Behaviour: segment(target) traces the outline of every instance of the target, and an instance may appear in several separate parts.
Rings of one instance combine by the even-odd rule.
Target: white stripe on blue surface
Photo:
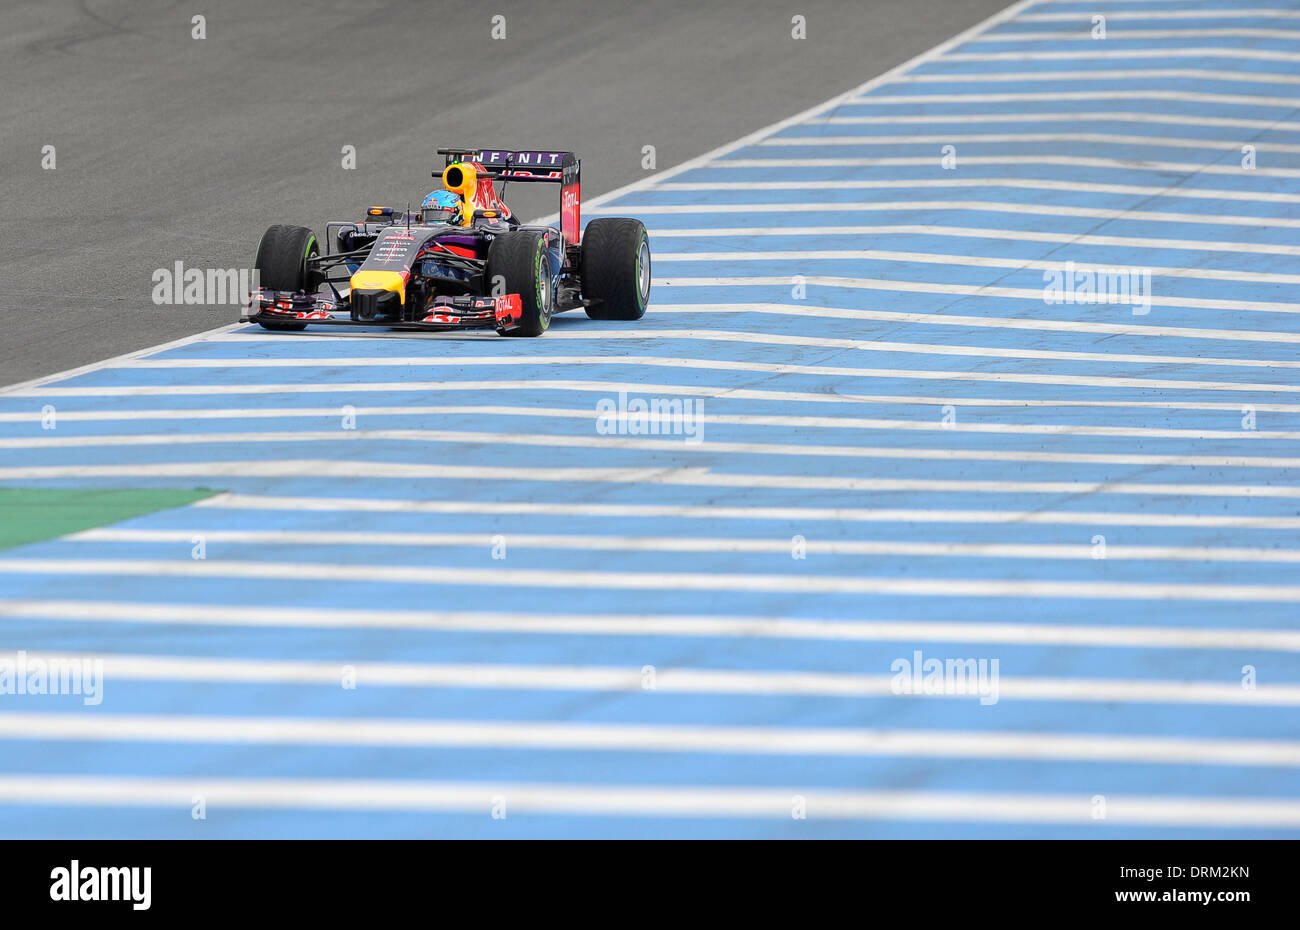
[[[102,663],[105,676],[112,680],[336,685],[345,674],[353,676],[358,687],[479,688],[493,690],[544,690],[642,693],[649,689],[668,693],[837,696],[859,698],[893,696],[904,700],[929,699],[970,700],[973,696],[961,693],[903,693],[895,687],[893,676],[675,668],[656,669],[652,682],[642,668],[583,665],[453,664],[374,662],[344,666],[331,662],[206,658],[103,653],[86,656],[28,653],[28,661],[62,662],[75,658]],[[998,686],[998,700],[1058,700],[1215,705],[1259,704],[1274,706],[1300,706],[1300,686],[1262,686],[1246,690],[1230,683],[1086,678],[1076,679],[1001,677]]]
[[[671,823],[656,825],[678,836],[734,832],[734,824],[710,822],[709,818],[763,819],[796,836],[828,835],[815,826],[824,820],[892,820],[934,823],[1096,825],[1097,806],[1092,799],[1045,794],[807,790],[795,784],[780,788],[697,788],[514,782],[457,783],[386,779],[64,777],[38,778],[0,777],[0,801],[24,804],[86,805],[130,808],[131,823],[149,817],[137,808],[189,808],[198,796],[219,810],[242,812],[260,810],[259,817],[280,835],[303,818],[274,819],[275,811],[315,812],[330,811],[396,812],[397,817],[379,824],[401,836],[422,836],[428,823],[410,824],[413,813],[470,814],[448,825],[463,831],[485,816],[496,825],[495,836],[516,836],[508,811],[529,816],[562,818],[549,825],[549,833],[599,829],[586,821],[593,816],[692,819],[703,823],[693,831]],[[1300,826],[1300,803],[1277,799],[1234,799],[1122,795],[1107,799],[1106,823],[1121,826],[1162,827],[1192,825],[1233,829],[1290,830]],[[148,818],[148,835],[169,833],[165,819]],[[806,810],[807,819],[787,823],[795,806]],[[507,810],[507,818],[492,819],[492,810]]]
[[[48,598],[25,601],[0,601],[0,614],[15,621],[25,618],[65,622],[158,625],[169,627],[202,626],[324,630],[337,629],[498,633],[635,638],[771,639],[797,641],[983,644],[1122,649],[1217,650],[1248,652],[1300,652],[1300,631],[1278,629],[1123,626],[1010,622],[1005,623],[788,619],[766,617],[623,614],[551,614],[539,612],[463,611],[430,611],[387,609],[216,606],[148,601],[63,600]]]

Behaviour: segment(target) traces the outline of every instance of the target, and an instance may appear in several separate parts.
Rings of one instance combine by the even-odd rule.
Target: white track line
[[[1239,629],[1010,622],[1003,623],[914,621],[791,619],[767,617],[581,613],[568,614],[491,611],[432,611],[314,607],[284,607],[40,599],[36,600],[0,600],[0,616],[79,623],[115,623],[187,626],[408,631],[491,632],[532,635],[649,636],[807,641],[916,643],[923,642],[1089,648],[1178,649],[1300,652],[1300,631],[1281,629]]]
[[[1300,392],[1300,385],[992,372],[974,372],[921,369],[891,369],[689,358],[681,356],[441,356],[365,356],[217,358],[176,358],[141,361],[130,366],[143,369],[169,369],[398,367],[402,368],[546,365],[664,367],[704,370],[820,375],[855,378],[917,379],[1076,385],[1095,387],[1126,387],[1150,389]],[[173,419],[248,416],[339,415],[339,406],[318,408],[240,408],[230,413],[205,408],[83,411],[59,410],[59,419],[84,420],[142,418]],[[997,406],[1125,406],[1184,409],[1240,409],[1236,403],[1186,404],[1163,401],[1124,401],[1011,398],[960,399],[949,396],[908,399],[907,395],[856,395],[888,403],[944,403]],[[449,405],[427,406],[400,406],[355,408],[376,414],[432,414],[480,411],[493,414],[521,410],[518,406]],[[0,414],[0,422],[40,422],[40,410]],[[1258,408],[1293,413],[1292,405],[1262,405]]]
[[[892,479],[827,476],[764,475],[711,472],[708,468],[560,468],[538,469],[494,466],[423,465],[402,462],[400,466],[404,477],[476,481],[599,483],[819,491],[960,493],[1075,495],[1104,494],[1272,499],[1300,499],[1300,487],[1279,485],[1198,484],[1055,481],[1017,481],[937,479]],[[223,461],[97,465],[16,466],[0,468],[0,480],[42,480],[64,478],[186,477],[221,478],[264,477],[330,479],[368,479],[384,464],[378,461],[305,460]]]
[[[497,466],[426,465],[401,462],[400,467],[404,479],[428,478],[445,480],[579,483],[583,482],[696,487],[821,491],[1077,495],[1100,494],[1213,497],[1259,499],[1300,499],[1300,486],[1279,485],[1201,484],[1143,482],[1019,481],[936,479],[890,479],[841,476],[811,476],[721,473],[698,467],[582,468],[553,468],[543,469]],[[220,461],[105,465],[96,464],[0,467],[0,480],[23,480],[175,477],[230,478],[261,477],[331,479],[369,479],[390,463],[326,459],[247,461],[237,460]]]
[[[641,666],[292,661],[234,658],[77,653],[75,659],[100,663],[105,680],[122,681],[208,682],[338,686],[347,669],[358,687],[466,688],[500,690],[540,690],[647,693],[646,676]],[[1241,706],[1300,706],[1300,685],[1264,685],[1249,690],[1234,682],[1005,676],[998,675],[996,699]],[[979,698],[973,687],[961,693],[900,692],[893,685],[895,676],[776,670],[720,670],[697,668],[655,667],[654,693],[765,696],[811,696],[867,699],[897,697],[906,699]],[[27,651],[27,662],[67,660],[68,654]]]
[[[657,252],[654,256],[655,263],[705,261],[766,262],[789,261],[805,262],[819,260],[899,262],[1015,270],[1064,271],[1062,261],[988,257],[866,249],[809,249],[771,251],[751,250],[743,251]],[[1300,274],[1289,274],[1162,266],[1140,266],[1083,262],[1072,262],[1075,271],[1109,274],[1118,273],[1133,274],[1150,273],[1155,279],[1161,277],[1230,281],[1253,284],[1300,284]],[[136,362],[130,367],[149,367],[149,362]]]
[[[1103,70],[983,72],[975,73],[930,73],[901,75],[890,82],[896,84],[919,83],[940,83],[947,84],[1052,81],[1059,80],[1072,81],[1176,79],[1244,82],[1265,84],[1300,85],[1300,76],[1283,72],[1238,71],[1203,69],[1112,68]]]
[[[58,410],[59,422],[177,421],[233,419],[338,418],[349,412],[357,417],[405,417],[463,415],[579,418],[593,419],[593,409],[507,405],[459,404],[451,405],[351,406],[350,412],[339,406],[247,407],[155,409]],[[953,395],[853,394],[859,403],[907,406],[952,406],[970,408],[1105,408],[1242,412],[1243,401],[1204,402],[1005,397],[1001,398],[963,397]],[[923,380],[973,380],[978,382],[1079,385],[1102,387],[1249,392],[1300,392],[1300,385],[1279,386],[1247,383],[1186,381],[1162,385],[1159,379],[1132,379],[1079,376],[1027,375],[933,371],[925,370]],[[854,426],[855,418],[791,415],[701,414],[702,422],[739,425],[779,425],[840,428]],[[855,369],[845,375],[864,378],[905,379],[912,377],[906,369]],[[39,410],[0,414],[0,423],[40,423],[44,417]],[[1257,412],[1300,413],[1300,404],[1249,402]],[[663,367],[682,367],[664,361]]]
[[[757,145],[773,147],[851,147],[855,149],[872,145],[921,145],[1013,143],[1019,145],[1034,143],[1065,144],[1083,143],[1176,148],[1197,148],[1241,153],[1242,140],[1229,140],[1106,133],[1057,133],[955,133],[948,135],[937,134],[830,136],[786,136],[770,138]],[[1300,151],[1300,144],[1250,142],[1259,151],[1293,154]],[[1223,221],[1240,225],[1261,225],[1257,217],[1235,217]],[[801,204],[808,210],[815,208],[824,211],[838,209],[839,204],[820,202],[815,204]],[[1070,212],[1073,208],[1063,207],[1063,215],[1090,215]],[[1153,217],[1135,213],[1134,218],[1164,218],[1159,213]],[[730,205],[718,205],[720,209],[727,209]],[[637,206],[638,211],[645,210],[645,206]],[[608,206],[595,209],[609,211]]]
[[[575,589],[682,591],[725,591],[749,593],[856,594],[932,597],[1170,601],[1200,601],[1233,603],[1300,603],[1300,585],[1061,581],[812,575],[788,575],[741,573],[591,571],[580,570],[366,565],[316,562],[152,559],[18,559],[0,559],[0,573],[51,575],[69,577],[80,575],[153,578],[260,579],[312,582]]]
[[[1300,42],[1300,30],[1273,27],[1269,28],[1232,27],[1226,28],[1184,28],[1162,29],[1112,29],[1107,32],[1109,40],[1163,39],[1224,38],[1282,39]],[[974,42],[1068,41],[1096,41],[1091,34],[1091,26],[1088,16],[1080,15],[1078,29],[1073,31],[1012,32],[985,33],[972,37],[967,41]]]
[[[1272,8],[1208,9],[1193,8],[1181,10],[1140,10],[1106,11],[1105,16],[1107,21],[1146,20],[1207,19],[1224,18],[1231,19],[1256,18],[1300,19],[1300,11]],[[1092,24],[1090,14],[1071,12],[1022,13],[1015,18],[1015,22],[1043,22],[1056,21],[1075,22],[1086,28]],[[1115,36],[1122,39],[1125,34],[1120,32]]]
[[[507,416],[594,419],[593,409],[502,405],[455,405],[351,406],[350,411],[340,407],[244,407],[159,409],[59,410],[59,422],[182,421],[326,418],[337,420],[346,414],[361,417],[472,416]],[[1146,401],[1088,399],[959,397],[954,395],[880,395],[853,395],[861,403],[907,406],[981,408],[1047,408],[1185,410],[1242,413],[1244,402]],[[788,426],[815,428],[870,428],[862,418],[796,415],[700,414],[700,422],[735,425]],[[1016,383],[1064,383],[1153,388],[1161,386],[1152,379],[1104,379],[1094,378],[1060,381],[1071,376],[1005,376],[986,372],[983,381],[1010,381]],[[1268,385],[1209,382],[1181,382],[1174,385],[1175,389],[1220,390],[1256,392],[1282,390]],[[41,423],[41,411],[0,414],[0,423]],[[1300,413],[1300,404],[1249,403],[1256,412]],[[907,378],[897,370],[855,370],[855,377]],[[961,372],[951,373],[927,372],[932,380],[961,380]],[[1300,392],[1300,384],[1288,387],[1291,393]],[[628,415],[616,415],[614,419],[627,419]]]
[[[1300,741],[1020,732],[578,723],[478,720],[414,720],[383,718],[274,717],[122,714],[0,713],[0,738],[57,741],[212,743],[235,745],[496,748],[520,750],[680,753],[728,753],[769,756],[891,757],[1026,760],[1053,762],[1112,762],[1134,764],[1300,767]]]
[[[206,543],[306,546],[366,546],[491,548],[500,537],[492,533],[451,533],[301,530],[214,530],[198,525],[186,530],[161,530],[106,528],[86,530],[63,537],[66,541],[92,543],[179,543],[191,546],[195,537],[202,537]],[[562,549],[607,552],[661,552],[790,554],[791,539],[695,537],[666,537],[509,533],[505,537],[510,547],[547,550]],[[1078,560],[1094,560],[1098,556],[1094,545],[1034,543],[1029,544],[842,540],[824,542],[815,539],[804,542],[806,552],[813,555],[863,555]],[[1206,561],[1244,563],[1300,563],[1300,549],[1108,545],[1105,551],[1107,560]]]
[[[1100,50],[1078,51],[1074,50],[997,52],[989,53],[951,53],[943,56],[942,62],[1050,61],[1191,58],[1216,58],[1292,62],[1300,62],[1300,53],[1268,49],[1240,48],[1206,46],[1193,48],[1151,48],[1128,50]],[[805,121],[811,123],[819,121],[815,118]]]
[[[874,105],[907,106],[937,104],[1044,102],[1064,103],[1072,101],[1131,100],[1209,103],[1239,106],[1260,106],[1283,107],[1289,111],[1297,108],[1300,98],[1289,96],[1280,97],[1238,94],[1219,94],[1198,92],[1153,90],[1090,90],[1086,91],[1058,92],[949,93],[941,94],[897,94],[862,96],[845,101],[843,105],[862,106]],[[725,164],[729,159],[720,159],[708,165]],[[943,118],[961,114],[936,114],[936,118]]]
[[[821,287],[931,294],[959,297],[988,297],[1000,299],[1032,300],[1050,307],[1061,307],[1065,304],[1047,304],[1043,287],[1024,288],[993,285],[973,285],[865,277],[798,274],[801,284]],[[1137,296],[1141,286],[1132,287],[1130,279],[1124,279],[1122,286],[1130,289],[1130,300],[1116,301],[1110,306],[1125,307],[1140,305],[1149,308],[1173,308],[1291,314],[1300,313],[1300,303],[1292,303],[1201,298],[1174,297],[1148,293],[1144,301]],[[673,274],[669,277],[656,277],[653,282],[661,287],[702,286],[721,286],[737,287],[774,285],[789,289],[795,276],[790,275],[688,277]],[[1070,305],[1093,308],[1100,305],[1079,303]],[[1112,270],[1116,288],[1120,287],[1118,274]],[[807,315],[821,315],[814,308]],[[1060,268],[1063,282],[1065,269],[1063,264]],[[1227,329],[1209,332],[1233,332]]]
[[[994,155],[990,156],[961,156],[960,163],[965,166],[978,165],[1001,166],[1017,165],[1083,167],[1184,174],[1190,177],[1209,174],[1242,177],[1243,169],[1237,164],[1213,164],[1155,161],[1144,159],[1125,159],[1056,155]],[[828,167],[919,167],[940,168],[938,153],[932,157],[815,157],[797,158],[773,157],[724,159],[709,164],[713,168],[805,168]],[[1300,169],[1258,168],[1250,170],[1250,175],[1259,177],[1300,178]],[[1300,97],[1290,105],[1300,109]]]
[[[545,445],[602,448],[670,448],[682,438],[669,432],[695,417],[667,414],[645,417],[646,424],[663,430],[654,437],[611,435],[582,435],[440,429],[343,429],[197,433],[103,434],[68,436],[37,436],[0,439],[0,449],[33,449],[142,446],[175,444],[394,441]],[[889,418],[821,418],[814,424],[792,417],[734,416],[721,420],[701,414],[701,422],[753,425],[846,427],[852,429],[1010,435],[1118,437],[1141,439],[1217,440],[1263,442],[1300,440],[1300,431],[1232,428],[1215,430],[1160,427],[1099,426],[1087,424],[1003,423],[995,422],[938,422]],[[776,453],[819,455],[853,455],[859,448],[845,445],[699,441],[688,444],[709,451]],[[542,416],[596,421],[594,412],[545,410]],[[638,422],[636,414],[611,413],[608,422]],[[1298,459],[1277,459],[1292,468]],[[1210,465],[1211,457],[1201,461],[1194,456],[1187,460]],[[1211,460],[1223,465],[1222,456],[1213,456]],[[1167,456],[1157,456],[1158,461],[1175,461]]]
[[[1185,5],[1188,0],[1120,0],[1130,6],[1137,7],[1154,6],[1162,4],[1174,4]],[[1035,0],[1033,6],[1046,6],[1064,4],[1080,5],[1080,0]],[[1227,5],[1224,9],[1230,9],[1233,0],[1220,0]]]
[[[706,203],[636,206],[636,212],[646,215],[668,215],[772,213],[813,213],[824,215],[828,213],[964,211],[1005,213],[1114,220],[1245,226],[1268,228],[1300,228],[1300,219],[1230,215],[1148,211],[1129,209],[1109,209],[995,201],[941,200],[903,200],[899,201],[774,202],[710,204]],[[592,209],[597,213],[615,213],[627,207],[615,206]],[[935,143],[944,141],[942,136],[933,136]],[[948,141],[960,142],[962,137],[955,137]],[[835,141],[837,145],[850,143]]]
[[[961,327],[1140,336],[1153,338],[1168,337],[1230,341],[1300,344],[1300,333],[1170,326],[1097,323],[1082,321],[904,312],[774,303],[755,304],[743,303],[675,304],[664,302],[655,306],[657,313],[692,313],[705,314],[752,313],[819,318],[866,320],[928,325]],[[778,275],[767,277],[745,276],[696,278],[677,276],[659,282],[666,287],[700,287],[791,286],[791,277]],[[862,279],[804,276],[804,283],[833,287],[856,287],[862,284],[865,289],[876,289]],[[926,293],[950,293],[931,290],[928,284],[916,286],[903,283],[896,289]],[[1095,311],[1095,305],[1074,305]]]
[[[1093,245],[1270,255],[1300,256],[1300,246],[1265,243],[1249,243],[1224,240],[1190,240],[1173,238],[1116,236],[1081,233],[1066,233],[928,224],[873,224],[873,225],[805,227],[754,226],[750,227],[686,227],[682,228],[651,226],[650,231],[655,239],[676,238],[722,238],[780,236],[784,238],[806,235],[810,237],[907,235],[936,236],[1008,241],[1047,242],[1081,246]]]
[[[1300,203],[1300,194],[1265,191],[1239,191],[1216,189],[1087,182],[1066,180],[992,177],[936,179],[930,178],[886,179],[800,180],[800,188],[809,190],[870,189],[938,189],[975,188],[986,190],[998,188],[1099,193],[1129,194],[1139,197],[1166,197],[1227,200],[1266,203]],[[791,190],[788,181],[718,181],[714,182],[666,182],[655,189],[667,191],[762,190]],[[977,115],[962,115],[953,119],[977,121],[983,117]],[[845,123],[855,120],[846,116]],[[1030,114],[1036,119],[1040,114]]]
[[[619,391],[631,394],[658,393],[723,399],[845,403],[854,401],[851,395],[757,389],[684,385],[654,385],[646,382],[582,381],[555,379],[536,380],[351,382],[325,382],[201,385],[156,385],[49,388],[31,396],[59,397],[218,396],[257,394],[379,393],[452,391],[465,397],[465,392],[558,390],[618,395]]]
[[[335,407],[154,409],[87,411],[59,411],[60,422],[177,421],[319,418],[338,419],[346,414],[362,417],[469,416],[507,416],[594,419],[593,410],[580,408],[522,407],[515,405],[351,406],[351,410]],[[1103,408],[1212,411],[1242,413],[1243,402],[1203,402],[989,398],[959,397],[951,395],[854,395],[859,402],[903,406],[983,408]],[[756,426],[787,426],[817,428],[875,428],[870,421],[862,418],[791,415],[700,414],[699,421],[705,423]],[[1300,413],[1300,404],[1249,404],[1256,412]],[[0,422],[41,423],[41,412],[27,412],[18,414],[0,414]],[[646,422],[672,423],[681,420],[653,415]],[[868,375],[888,378],[902,377],[891,372],[875,373],[868,371]],[[1266,385],[1244,385],[1247,390],[1270,390]],[[633,419],[632,415],[610,415],[615,420]],[[937,372],[933,380],[949,380]],[[1225,385],[1225,389],[1239,389],[1233,385]]]
[[[0,800],[13,804],[189,809],[198,794],[214,809],[309,810],[355,810],[400,812],[469,812],[486,816],[504,800],[513,815],[773,819],[792,831],[790,814],[795,798],[801,798],[809,820],[879,820],[1069,824],[1096,828],[1095,805],[1084,795],[894,791],[831,791],[803,786],[776,788],[641,785],[439,782],[408,780],[191,777],[187,778],[42,776],[0,776]],[[1275,798],[1171,797],[1108,795],[1106,825],[1283,829],[1300,826],[1300,802]]]
[[[329,442],[334,444],[356,442],[403,442],[522,446],[569,449],[629,450],[713,455],[768,455],[811,458],[833,457],[917,461],[997,461],[1002,462],[1185,467],[1300,469],[1300,457],[1260,456],[1233,454],[1089,453],[1085,452],[893,447],[709,441],[683,441],[682,437],[651,438],[591,435],[587,436],[440,430],[335,430],[244,433],[118,435],[0,440],[0,449],[88,448],[193,445],[237,445],[250,448],[267,443]],[[1194,441],[1256,439],[1260,441],[1300,438],[1298,433],[1243,430],[1201,431],[1114,427],[952,423],[892,420],[860,420],[851,427],[865,429],[1001,435],[1110,436],[1145,439],[1172,438]]]
[[[287,383],[184,385],[138,385],[49,388],[35,392],[30,396],[41,398],[79,397],[212,396],[236,396],[248,394],[355,394],[453,391],[461,396],[470,391],[555,390],[587,393],[672,396],[743,400],[833,403],[894,403],[893,395],[853,394],[658,383],[646,381],[624,381],[540,379],[528,381],[366,381],[327,383],[313,382]],[[1162,384],[1160,379],[1104,379],[1099,376],[1024,375],[1025,383],[1054,383],[1096,386],[1206,390],[1295,392],[1297,386],[1247,382],[1177,381]],[[906,369],[877,370],[877,376],[907,378]],[[6,421],[33,419],[32,411],[4,415]],[[1002,381],[1019,379],[992,375],[972,380]],[[174,415],[184,419],[190,412],[184,408],[173,411]],[[854,370],[851,377],[864,377],[871,369]],[[928,372],[931,376],[946,380],[944,372]],[[1131,334],[1133,329],[1117,326],[1112,329]],[[520,415],[526,417],[528,408],[519,407]],[[956,403],[950,396],[943,402]],[[1164,328],[1151,328],[1162,334]],[[341,408],[330,409],[336,415]]]
[[[1205,366],[1300,370],[1300,360],[1286,359],[1227,358],[1206,356],[1153,355],[1105,352],[1093,352],[898,342],[870,339],[859,339],[706,329],[657,329],[649,326],[633,329],[552,330],[546,338],[552,342],[568,339],[611,341],[624,339],[649,342],[657,339],[831,348],[864,351],[987,358],[1008,358],[1150,365]],[[357,344],[372,346],[385,340],[412,338],[406,334],[372,333],[364,336],[324,334],[304,337],[327,339],[340,345]],[[269,339],[264,333],[232,333],[225,341],[266,343]],[[678,305],[679,312],[693,312],[698,305]],[[655,303],[655,312],[661,311],[665,305]],[[45,396],[34,391],[30,396]]]
[[[1165,514],[1146,512],[954,509],[911,509],[889,508],[738,506],[670,504],[572,503],[521,501],[416,500],[396,498],[354,498],[243,494],[227,492],[194,502],[190,507],[201,508],[303,512],[335,512],[493,515],[528,515],[725,520],[729,519],[791,521],[798,523],[833,522],[931,523],[1001,525],[1127,526],[1285,530],[1300,530],[1300,517],[1245,516],[1220,514]]]

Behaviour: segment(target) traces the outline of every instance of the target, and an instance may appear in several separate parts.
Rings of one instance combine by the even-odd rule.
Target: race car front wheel
[[[522,321],[515,329],[498,331],[504,336],[541,336],[549,327],[554,301],[554,292],[544,233],[523,230],[497,236],[490,244],[487,265],[487,282],[492,296],[517,293],[521,298]]]
[[[647,307],[651,276],[650,249],[646,229],[639,220],[627,218],[600,218],[591,221],[584,231],[581,243],[581,272],[582,296],[587,303],[586,311],[589,318],[601,320],[637,320],[643,316]]]
[[[319,245],[315,234],[308,228],[284,225],[273,225],[266,231],[259,244],[254,266],[258,272],[260,285],[278,291],[297,293],[301,291],[313,293],[319,283],[308,273],[307,260],[319,254]],[[306,328],[306,323],[258,320],[260,326],[272,331],[299,331]]]

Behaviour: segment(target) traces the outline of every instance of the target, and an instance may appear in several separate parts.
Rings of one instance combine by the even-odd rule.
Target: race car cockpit
[[[461,218],[465,203],[459,194],[447,190],[436,190],[427,195],[420,207],[419,221],[424,224],[435,224],[442,223],[458,225],[462,225]]]

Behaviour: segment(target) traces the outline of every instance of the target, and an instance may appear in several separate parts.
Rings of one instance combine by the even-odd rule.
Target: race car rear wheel
[[[582,297],[591,302],[585,309],[589,318],[601,320],[638,320],[644,315],[648,302],[651,274],[649,241],[645,227],[639,220],[627,218],[600,218],[591,221],[584,231],[581,244],[581,269]]]
[[[496,236],[489,248],[487,266],[487,282],[493,296],[515,293],[520,294],[522,313],[521,325],[515,329],[498,331],[504,336],[540,336],[548,329],[554,305],[554,291],[544,234],[529,229]]]
[[[307,260],[319,254],[319,245],[315,234],[308,228],[284,225],[273,225],[266,231],[259,244],[254,266],[258,272],[261,286],[280,291],[314,293],[319,284],[308,271]],[[272,331],[299,331],[307,328],[305,323],[258,320],[260,326]]]

